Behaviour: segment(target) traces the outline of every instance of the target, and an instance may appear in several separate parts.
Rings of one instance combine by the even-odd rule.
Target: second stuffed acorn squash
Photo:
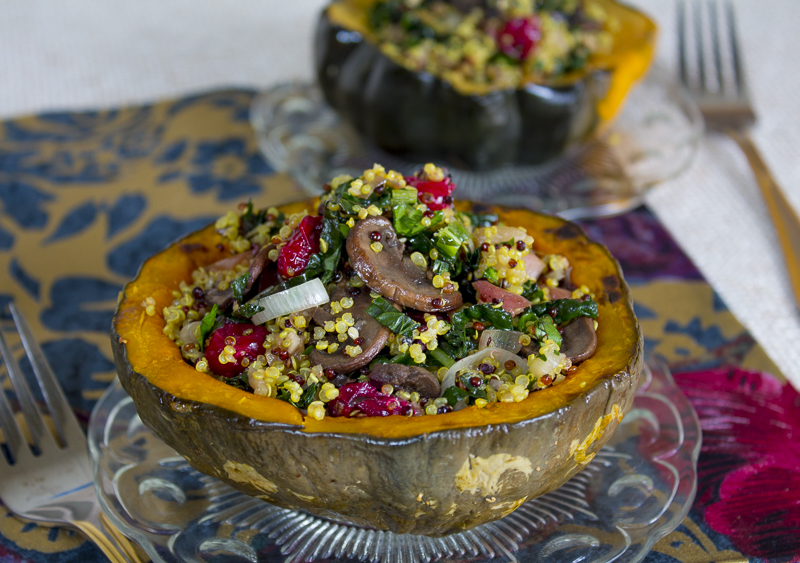
[[[588,286],[598,304],[597,351],[560,384],[537,391],[519,403],[495,403],[434,416],[369,418],[312,418],[286,402],[237,389],[185,363],[177,346],[164,333],[164,318],[145,313],[149,305],[160,310],[170,304],[181,282],[190,282],[193,270],[231,255],[212,225],[177,242],[145,262],[136,278],[126,286],[113,321],[112,344],[120,381],[135,403],[142,421],[198,470],[219,479],[248,494],[283,507],[307,511],[331,519],[396,532],[439,536],[463,530],[507,515],[524,502],[555,489],[588,464],[606,442],[631,405],[642,365],[642,340],[629,292],[617,263],[603,246],[589,241],[578,227],[563,220],[526,211],[495,209],[504,224],[526,227],[538,252],[565,255],[573,266],[573,283]],[[318,199],[281,208],[286,213],[317,209]]]
[[[631,86],[647,69],[655,42],[656,26],[646,16],[613,0],[593,0],[618,23],[611,32],[613,47],[608,54],[591,56],[582,69],[545,82],[525,80],[516,88],[496,88],[451,82],[425,71],[410,70],[382,52],[368,23],[368,13],[375,0],[336,0],[320,16],[316,33],[315,58],[317,77],[327,102],[372,143],[389,152],[444,160],[457,167],[478,170],[489,170],[509,164],[537,164],[559,154],[572,142],[585,136],[613,117]]]

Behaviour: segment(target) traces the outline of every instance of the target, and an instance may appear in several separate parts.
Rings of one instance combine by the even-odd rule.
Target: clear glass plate
[[[679,526],[688,512],[696,490],[696,468],[702,434],[696,414],[663,365],[649,362],[632,406],[608,444],[583,471],[557,490],[528,502],[504,519],[444,538],[392,534],[332,522],[300,512],[278,508],[241,493],[215,479],[197,472],[142,425],[131,400],[116,381],[96,405],[89,424],[89,443],[94,462],[96,487],[103,510],[120,530],[141,545],[155,562],[197,562],[348,561],[424,563],[440,560],[457,561],[519,560],[549,563],[598,563],[612,560],[629,563],[641,560],[657,540]]]
[[[560,157],[537,166],[509,166],[488,172],[475,172],[450,168],[458,188],[459,199],[521,207],[558,214],[567,219],[622,213],[640,204],[646,192],[656,184],[678,176],[690,165],[703,132],[703,119],[692,99],[667,71],[656,68],[630,92],[624,108],[607,130],[573,145]],[[256,96],[251,107],[251,120],[259,147],[272,168],[289,173],[309,195],[319,195],[322,185],[339,174],[359,175],[376,162],[409,175],[425,163],[406,160],[366,145],[353,128],[343,122],[325,102],[319,87],[305,83],[290,83],[276,86]]]

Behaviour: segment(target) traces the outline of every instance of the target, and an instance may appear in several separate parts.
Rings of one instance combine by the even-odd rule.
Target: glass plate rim
[[[642,560],[652,549],[656,542],[676,528],[684,519],[690,510],[697,488],[697,462],[702,441],[702,434],[697,413],[677,386],[665,364],[658,359],[648,358],[648,368],[644,371],[646,381],[639,385],[648,393],[650,386],[654,384],[653,369],[660,374],[658,383],[682,405],[672,403],[676,413],[685,426],[687,417],[696,438],[692,443],[691,450],[687,452],[691,463],[691,490],[686,496],[685,501],[669,520],[655,529],[647,537],[640,550],[627,559],[622,559],[630,563],[635,563]],[[116,379],[97,404],[90,419],[89,432],[89,445],[94,467],[95,486],[99,502],[105,513],[118,529],[141,545],[154,561],[164,561],[149,538],[125,522],[108,503],[104,496],[100,481],[102,449],[100,441],[108,438],[108,429],[102,421],[100,414],[109,398],[121,392],[121,396],[109,411],[109,416],[122,407],[122,403],[130,400]],[[510,552],[505,554],[512,560],[516,560]],[[286,561],[292,560],[290,552],[286,557]],[[667,513],[668,504],[661,514]]]

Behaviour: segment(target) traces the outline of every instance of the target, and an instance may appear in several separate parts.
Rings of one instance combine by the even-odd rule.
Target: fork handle
[[[71,523],[87,536],[93,543],[99,547],[112,563],[129,563],[129,561],[110,539],[109,539],[95,525],[90,522],[84,521],[75,521]]]
[[[800,306],[800,220],[778,186],[749,135],[743,132],[731,130],[726,131],[737,143],[745,154],[755,175],[775,227],[782,248],[796,303]]]
[[[112,563],[141,563],[141,560],[129,541],[109,522],[103,513],[99,517],[102,528],[94,523],[89,521],[73,521],[72,524],[81,531],[94,543],[99,547]]]

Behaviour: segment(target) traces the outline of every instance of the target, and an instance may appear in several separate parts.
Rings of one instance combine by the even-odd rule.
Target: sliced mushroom
[[[539,348],[539,344],[537,340],[531,339],[531,343],[527,345],[523,345],[518,353],[518,355],[522,357],[527,360],[528,357],[532,354],[538,354]]]
[[[209,271],[219,271],[232,270],[242,262],[248,260],[252,257],[252,253],[248,251],[239,254],[235,254],[219,260],[205,267]]]
[[[411,308],[427,312],[448,311],[460,307],[463,303],[461,294],[457,291],[449,294],[435,288],[422,269],[413,263],[409,257],[403,255],[404,245],[398,238],[390,221],[381,215],[360,220],[350,231],[346,244],[351,266],[368,287],[390,300]],[[377,253],[370,245],[379,241],[383,248]]]
[[[565,354],[574,363],[579,363],[591,357],[594,353],[597,345],[597,337],[594,328],[594,321],[589,317],[582,316],[575,319],[563,326],[561,353]]]
[[[270,263],[269,257],[268,256],[269,252],[275,248],[275,244],[269,244],[269,245],[262,247],[254,257],[249,268],[249,277],[243,293],[247,293],[261,276],[265,269]]]
[[[216,304],[220,311],[225,311],[232,307],[234,300],[233,292],[231,288],[224,290],[220,290],[216,288],[212,288],[206,292],[203,299],[208,304],[212,305]]]
[[[255,284],[256,280],[260,279],[258,290],[262,291],[278,282],[277,269],[268,267],[272,264],[268,257],[269,251],[275,248],[274,243],[261,248],[254,255],[250,252],[243,253],[226,258],[215,263],[208,267],[211,270],[229,270],[234,268],[246,259],[253,257],[248,269],[249,277],[243,293],[247,294]],[[204,300],[211,305],[215,304],[223,311],[228,309],[233,305],[234,299],[232,287],[222,290],[214,288],[206,292]]]
[[[358,369],[367,364],[381,351],[391,333],[389,329],[381,325],[366,312],[372,301],[368,292],[357,288],[350,288],[346,286],[338,286],[331,294],[331,301],[340,301],[343,297],[350,296],[354,302],[353,306],[338,315],[331,314],[330,305],[314,309],[313,318],[317,325],[322,326],[328,321],[336,322],[336,318],[342,316],[345,312],[349,312],[355,321],[354,326],[359,332],[359,338],[365,339],[361,345],[362,352],[353,358],[344,353],[346,346],[355,344],[351,337],[340,343],[333,333],[329,343],[338,343],[338,350],[332,354],[314,348],[310,356],[312,364],[320,364],[324,370],[331,369],[338,374],[346,374]]]
[[[378,364],[373,367],[369,376],[370,382],[379,386],[388,384],[395,388],[410,392],[417,392],[420,396],[429,398],[438,397],[440,392],[440,384],[436,376],[423,367],[417,366],[408,366],[401,364]]]

